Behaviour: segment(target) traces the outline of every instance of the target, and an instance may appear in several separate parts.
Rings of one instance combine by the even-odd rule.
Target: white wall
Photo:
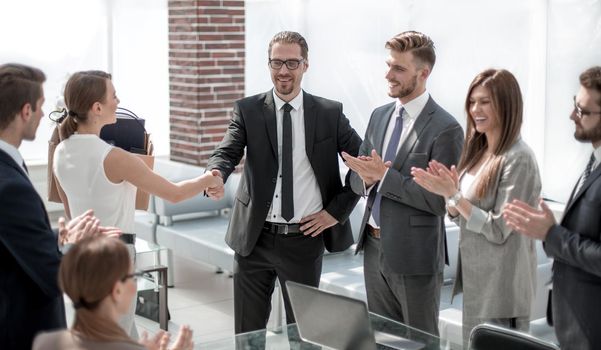
[[[436,101],[451,113],[465,126],[465,114],[463,106],[468,85],[478,72],[490,67],[509,69],[520,83],[525,103],[523,138],[535,151],[543,177],[543,191],[546,196],[565,202],[590,153],[592,147],[580,144],[573,139],[573,124],[568,120],[572,105],[572,97],[578,89],[578,74],[588,67],[601,64],[601,1],[556,0],[508,1],[440,0],[382,0],[370,2],[355,0],[294,0],[246,0],[247,55],[246,80],[246,94],[254,94],[269,89],[271,84],[267,68],[267,45],[273,34],[282,30],[295,30],[303,34],[308,41],[310,66],[302,85],[307,91],[343,102],[346,114],[357,131],[363,136],[371,111],[377,106],[391,101],[386,92],[384,43],[395,34],[410,29],[424,32],[431,36],[437,48],[437,63],[429,80],[428,89]]]
[[[168,115],[169,111],[168,76],[168,37],[167,0],[51,0],[3,0],[0,4],[0,63],[13,62],[26,63],[40,68],[47,74],[47,81],[44,87],[46,99],[43,109],[46,114],[55,108],[57,100],[61,98],[66,80],[75,71],[97,69],[111,72],[122,106],[132,110],[147,120],[147,129],[152,135],[157,155],[163,155],[169,152],[169,138]],[[43,119],[34,142],[24,142],[19,150],[30,163],[45,163],[47,156],[47,141],[50,137],[53,125],[48,118]]]

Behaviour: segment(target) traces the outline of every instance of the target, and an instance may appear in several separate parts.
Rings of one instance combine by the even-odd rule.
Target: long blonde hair
[[[470,98],[473,90],[480,85],[488,90],[491,98],[493,109],[497,114],[501,130],[501,136],[499,142],[494,150],[490,150],[492,154],[492,158],[485,166],[477,183],[475,192],[478,199],[484,197],[494,185],[504,161],[504,155],[519,138],[522,123],[523,105],[521,90],[517,81],[511,72],[503,69],[487,69],[476,76],[469,87],[465,103],[465,107],[467,115],[467,127],[465,141],[458,167],[458,172],[468,171],[481,160],[489,146],[486,135],[477,131],[470,110]]]
[[[129,272],[131,263],[128,250],[125,245],[117,239],[113,238],[103,237],[99,238],[87,238],[76,244],[62,259],[59,274],[59,285],[73,302],[76,309],[73,331],[86,339],[97,341],[119,341],[135,343],[115,321],[101,316],[95,311],[103,300],[110,294],[116,282],[123,279]]]

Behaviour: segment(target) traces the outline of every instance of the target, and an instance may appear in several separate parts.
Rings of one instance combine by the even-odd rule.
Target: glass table
[[[227,339],[203,343],[200,344],[203,349],[218,350],[228,350],[233,349],[242,350],[248,350],[271,349],[276,350],[287,349],[290,345],[288,339],[289,333],[292,338],[298,338],[298,332],[296,324],[291,324],[284,328],[282,333],[277,334],[268,331],[265,338],[265,330],[258,331],[240,334]],[[371,326],[374,331],[378,331],[401,337],[407,339],[423,344],[422,349],[426,350],[435,349],[439,350],[447,348],[454,349],[461,349],[461,346],[449,346],[448,342],[442,342],[438,337],[376,314],[370,313],[369,315]],[[303,345],[295,344],[290,348],[311,349],[323,349],[320,347],[301,341],[299,343]],[[377,349],[391,349],[391,348],[379,345],[378,344]],[[336,326],[332,325],[334,332]]]
[[[141,272],[145,273],[145,277],[139,280],[138,285],[138,290],[153,290],[158,293],[159,315],[159,327],[164,330],[168,331],[168,288],[167,283],[168,267],[160,264],[160,254],[168,249],[167,248],[140,238],[135,238],[136,260],[136,269]]]

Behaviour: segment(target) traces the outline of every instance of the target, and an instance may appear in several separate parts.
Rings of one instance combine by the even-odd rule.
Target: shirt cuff
[[[472,209],[469,217],[466,221],[466,229],[467,229],[473,232],[482,232],[483,228],[486,223],[488,216],[486,212],[476,206],[472,205]]]

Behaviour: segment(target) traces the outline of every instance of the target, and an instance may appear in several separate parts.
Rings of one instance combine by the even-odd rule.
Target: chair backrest
[[[475,327],[471,332],[469,350],[499,350],[503,349],[522,350],[559,350],[559,347],[554,344],[537,338],[529,334],[489,324],[482,324]]]

